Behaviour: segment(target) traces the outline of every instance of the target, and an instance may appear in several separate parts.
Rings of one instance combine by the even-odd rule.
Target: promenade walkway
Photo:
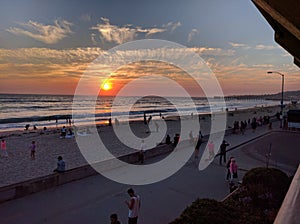
[[[109,215],[112,213],[117,213],[123,223],[127,223],[127,209],[124,201],[128,199],[126,191],[129,187],[133,187],[137,194],[141,195],[142,201],[140,219],[140,223],[146,224],[161,223],[168,223],[178,216],[181,212],[197,198],[212,198],[217,200],[221,200],[229,193],[228,184],[225,180],[226,168],[219,165],[219,159],[217,156],[208,168],[200,172],[198,169],[198,163],[192,158],[186,163],[184,167],[171,177],[158,183],[142,186],[130,186],[117,183],[109,180],[100,175],[90,177],[61,186],[15,200],[0,204],[0,224],[18,224],[67,223],[77,224],[84,223],[109,223]],[[261,140],[260,136],[265,135],[268,139],[268,131],[266,126],[257,129],[255,133],[249,130],[244,135],[230,134],[224,138],[231,144],[228,149],[235,148],[226,156],[235,155],[239,168],[239,178],[241,179],[246,171],[254,167],[267,165],[261,153],[250,151],[254,143]],[[279,158],[271,157],[270,165],[280,166],[285,171],[291,174],[293,172],[293,164],[282,163]],[[160,156],[149,160],[145,161],[149,163],[161,160]],[[274,131],[279,124],[273,123]],[[288,156],[300,158],[292,153]],[[287,154],[290,145],[286,144]],[[242,144],[249,141],[251,141],[247,144]],[[204,143],[201,147],[205,147]]]

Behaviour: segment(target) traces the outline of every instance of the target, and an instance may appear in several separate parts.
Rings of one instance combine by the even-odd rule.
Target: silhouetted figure
[[[25,130],[28,131],[28,130],[30,126],[31,125],[27,124],[25,126]]]
[[[149,125],[152,119],[152,115],[150,115],[148,119],[148,123]]]
[[[167,134],[166,139],[166,144],[168,144],[168,145],[172,143],[171,140],[171,138],[169,134]]]
[[[222,143],[220,146],[220,157],[219,164],[222,165],[222,158],[223,156],[223,160],[226,165],[226,147],[229,146],[229,142],[228,144],[224,139]]]
[[[119,122],[117,118],[115,118],[115,125],[118,126],[119,126]]]
[[[147,124],[146,113],[144,111],[144,124]]]
[[[176,133],[174,137],[173,146],[176,147],[178,145],[180,137],[181,136],[177,133],[177,135]]]
[[[198,159],[199,155],[199,153],[200,147],[202,143],[202,138],[199,136],[195,147],[194,156],[195,159]]]

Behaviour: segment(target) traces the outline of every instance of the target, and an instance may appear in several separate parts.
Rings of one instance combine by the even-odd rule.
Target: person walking
[[[36,142],[34,141],[32,141],[32,143],[29,148],[30,148],[30,155],[31,159],[35,160],[36,145]]]
[[[125,202],[129,210],[128,215],[128,224],[137,224],[137,222],[139,214],[140,206],[140,198],[139,196],[135,194],[134,190],[131,187],[127,192],[130,197],[130,200]]]
[[[1,141],[1,155],[5,157],[8,157],[6,145],[6,142],[3,138]]]
[[[220,155],[219,164],[222,165],[222,158],[223,156],[223,160],[226,165],[226,147],[229,146],[229,142],[228,144],[224,139],[220,147]]]

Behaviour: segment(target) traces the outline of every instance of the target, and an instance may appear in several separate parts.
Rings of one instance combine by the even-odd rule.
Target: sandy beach
[[[67,169],[70,169],[87,164],[77,145],[75,138],[60,138],[60,127],[57,129],[49,129],[47,133],[41,134],[41,130],[18,131],[2,132],[0,134],[1,139],[5,139],[7,143],[7,147],[8,157],[0,157],[0,187],[38,177],[45,175],[51,174],[56,166],[57,156],[62,156],[67,164]],[[242,121],[262,116],[274,116],[280,109],[278,106],[276,107],[264,107],[241,110],[227,112],[227,127],[233,127],[234,121]],[[99,134],[112,154],[118,156],[130,153],[136,151],[123,145],[115,136],[111,126],[99,126],[98,129]],[[136,121],[131,124],[132,131],[139,137],[147,137],[147,126],[141,121]],[[166,116],[168,130],[168,134],[173,138],[175,134],[180,130],[180,124],[179,120],[173,119],[168,120]],[[210,130],[210,115],[201,115],[200,125],[203,136],[209,134]],[[37,144],[36,157],[35,161],[30,158],[30,151],[29,147],[32,141],[36,141]],[[265,125],[257,128],[267,128]],[[154,121],[160,117],[154,117]]]

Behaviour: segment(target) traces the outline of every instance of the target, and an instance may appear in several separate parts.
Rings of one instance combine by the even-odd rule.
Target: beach
[[[0,135],[1,139],[5,139],[7,143],[7,147],[8,157],[1,157],[0,160],[0,187],[46,175],[51,174],[56,167],[57,157],[62,156],[66,163],[66,168],[70,169],[87,164],[77,145],[75,138],[61,138],[60,133],[60,127],[48,129],[45,133],[41,134],[42,130],[37,130],[1,132]],[[227,128],[233,127],[234,121],[245,121],[254,117],[267,116],[273,116],[281,109],[277,106],[271,107],[263,107],[241,110],[227,111]],[[106,146],[114,156],[119,156],[135,152],[137,150],[122,145],[119,140],[115,137],[112,126],[104,125],[100,125],[97,129]],[[175,117],[165,117],[168,129],[167,134],[170,134],[172,141],[175,134],[179,132],[180,128],[180,121]],[[131,129],[138,137],[143,138],[149,134],[147,126],[141,121],[136,121],[131,123]],[[203,135],[208,135],[210,131],[210,115],[204,114],[199,116],[201,131]],[[37,145],[35,161],[30,158],[30,151],[29,147],[32,141],[35,141]],[[268,128],[266,125],[257,128]],[[154,122],[160,117],[155,117],[153,121]],[[197,133],[193,133],[194,137],[197,137]]]

